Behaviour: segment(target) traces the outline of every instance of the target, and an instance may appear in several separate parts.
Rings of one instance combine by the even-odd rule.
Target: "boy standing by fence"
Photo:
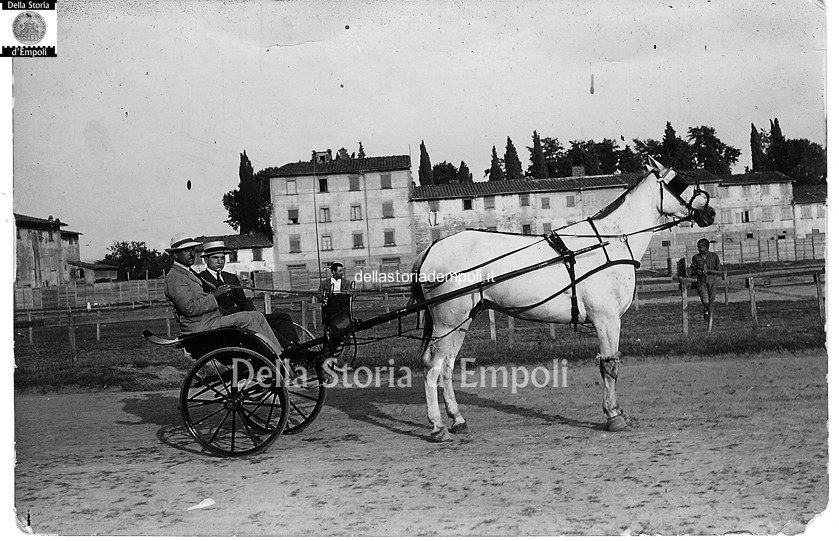
[[[710,243],[707,238],[702,238],[697,243],[698,253],[693,256],[690,267],[690,275],[696,278],[697,282],[697,289],[704,308],[704,318],[706,323],[710,322],[714,308],[715,294],[715,287],[716,277],[722,274],[721,264],[719,258],[716,253],[709,251]]]

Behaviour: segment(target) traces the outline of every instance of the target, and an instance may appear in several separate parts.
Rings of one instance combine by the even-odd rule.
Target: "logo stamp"
[[[13,33],[15,37],[21,44],[30,46],[38,44],[46,35],[46,23],[43,17],[38,13],[31,11],[25,11],[16,16],[13,22]]]

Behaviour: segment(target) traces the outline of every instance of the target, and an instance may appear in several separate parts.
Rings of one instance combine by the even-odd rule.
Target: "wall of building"
[[[796,236],[802,237],[808,233],[822,233],[826,232],[826,203],[811,203],[809,204],[794,204],[794,215]]]
[[[16,285],[28,287],[47,287],[66,283],[63,271],[63,262],[67,260],[62,256],[62,244],[59,232],[34,229],[18,226],[17,230],[16,251]]]
[[[320,175],[316,177],[276,177],[271,179],[271,194],[273,206],[272,225],[274,232],[274,255],[276,275],[282,276],[288,272],[289,267],[300,268],[305,267],[306,271],[318,273],[318,246],[320,245],[321,267],[327,267],[332,261],[339,261],[350,267],[379,267],[385,261],[398,259],[401,267],[408,267],[417,253],[413,227],[412,209],[409,203],[411,176],[410,170],[389,171],[392,187],[386,190],[381,187],[382,172],[371,172],[359,176],[359,191],[350,191],[350,174]],[[384,202],[392,203],[393,217],[386,218],[382,215]],[[393,230],[394,246],[385,246],[385,230]],[[289,223],[289,209],[297,209],[298,224]],[[300,253],[291,253],[291,238],[299,239]],[[319,179],[327,178],[328,192],[319,192]],[[362,235],[363,247],[354,247],[354,232]],[[324,222],[320,214],[322,208],[329,208],[329,222]],[[296,194],[287,192],[290,179],[296,182]],[[352,206],[360,207],[360,215],[352,216]],[[330,250],[323,239],[324,235],[330,237],[332,245]],[[278,287],[288,287],[288,282],[282,278],[282,284],[275,284]]]
[[[446,199],[414,201],[415,228],[418,250],[422,250],[437,238],[444,237],[468,228],[484,228],[507,232],[523,233],[528,225],[531,234],[543,234],[546,229],[555,229],[590,216],[605,206],[624,191],[619,188],[600,188],[570,192],[545,192],[526,194],[508,194],[467,199],[471,204],[471,210],[464,209],[464,199]]]

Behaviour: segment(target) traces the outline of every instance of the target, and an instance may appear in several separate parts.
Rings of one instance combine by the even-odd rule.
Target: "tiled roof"
[[[82,233],[74,231],[68,230],[62,230],[61,229],[60,234],[65,235],[63,234],[72,235],[83,235]]]
[[[318,174],[322,175],[379,171],[391,171],[411,169],[410,155],[395,155],[397,156],[369,157],[358,159],[334,159],[329,162],[316,164],[312,161],[289,163],[277,168],[269,168],[267,172],[269,177],[309,176]]]
[[[766,172],[754,172],[732,175],[726,175],[722,177],[721,186],[734,185],[742,185],[763,184],[776,183],[793,182],[793,179],[777,171],[768,171]]]
[[[224,241],[226,247],[230,249],[265,248],[272,247],[273,243],[271,239],[262,233],[255,233],[250,235],[236,234],[237,235],[204,236],[196,237],[196,241],[201,242]]]
[[[611,187],[626,188],[628,184],[620,175],[598,175],[596,176],[537,179],[506,180],[500,181],[451,184],[414,187],[411,199],[416,200],[442,199],[497,195],[542,192],[571,191]]]
[[[825,203],[827,198],[827,184],[807,185],[801,185],[793,184],[793,204]]]
[[[537,179],[507,180],[492,182],[483,182],[437,185],[431,186],[414,186],[411,200],[420,200],[458,198],[529,193],[573,191],[604,188],[626,188],[638,182],[644,175],[643,171],[576,177]],[[718,177],[704,170],[677,171],[697,178],[702,183],[719,181]]]
[[[57,219],[50,220],[41,218],[14,213],[15,222],[19,225],[33,225],[40,226],[59,227],[69,225]]]
[[[102,262],[96,262],[92,263],[77,261],[68,261],[68,264],[74,266],[92,270],[119,270],[118,266]]]

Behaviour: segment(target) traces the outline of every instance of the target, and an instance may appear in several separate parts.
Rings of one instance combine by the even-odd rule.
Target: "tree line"
[[[587,175],[609,174],[640,171],[647,156],[652,157],[664,164],[679,169],[703,169],[717,176],[731,174],[731,169],[741,155],[741,150],[725,143],[718,137],[714,128],[709,126],[688,127],[686,137],[679,136],[668,120],[661,139],[632,139],[632,146],[621,137],[622,146],[615,140],[605,138],[601,141],[587,140],[572,140],[565,145],[555,138],[541,136],[534,130],[531,145],[526,147],[529,153],[528,168],[524,169],[512,140],[508,136],[503,157],[499,157],[496,147],[492,146],[490,166],[483,172],[490,182],[505,180],[571,177],[575,167],[582,167]],[[746,172],[777,171],[787,175],[800,184],[814,184],[826,182],[826,151],[822,146],[806,139],[787,139],[783,136],[777,118],[770,121],[770,131],[757,130],[752,123],[751,145],[752,167],[746,167]],[[423,186],[474,182],[468,167],[462,160],[459,168],[446,161],[432,165],[423,139],[420,146],[419,183]]]

